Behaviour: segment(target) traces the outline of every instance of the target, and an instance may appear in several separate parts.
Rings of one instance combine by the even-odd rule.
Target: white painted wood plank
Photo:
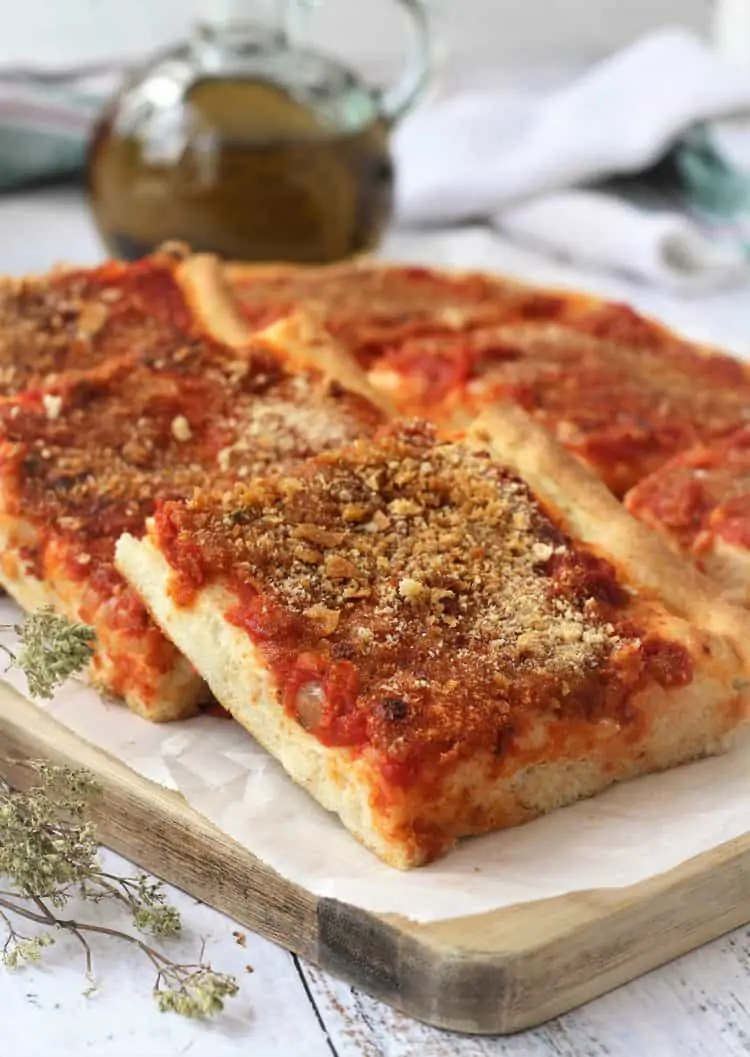
[[[243,930],[245,946],[239,945],[233,934],[238,928],[231,920],[171,888],[167,897],[182,913],[184,938],[170,943],[170,950],[179,960],[194,961],[205,938],[206,956],[217,970],[235,973],[242,991],[216,1020],[202,1024],[171,1014],[159,1014],[151,995],[153,974],[143,955],[125,945],[96,937],[92,943],[100,989],[88,999],[83,994],[86,986],[80,948],[70,937],[63,937],[46,952],[45,967],[12,972],[0,968],[0,1053],[6,1057],[74,1057],[86,1053],[102,1057],[175,1057],[186,1053],[199,1057],[232,1057],[247,1053],[262,1057],[331,1057],[331,1052],[291,956],[287,952]],[[113,922],[113,908],[71,905],[71,918],[85,914],[87,920]],[[104,851],[102,858],[112,870],[137,872],[119,857]],[[253,966],[253,974],[245,972],[246,965]]]
[[[339,1057],[456,1057],[742,1057],[750,1053],[750,930],[743,929],[679,960],[538,1029],[507,1038],[473,1038],[436,1031],[412,1021],[310,966],[305,970],[311,992]]]

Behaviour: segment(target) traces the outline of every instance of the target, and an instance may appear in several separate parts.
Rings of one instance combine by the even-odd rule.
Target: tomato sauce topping
[[[64,372],[87,370],[119,356],[143,353],[148,350],[157,357],[162,350],[184,342],[195,326],[176,277],[179,255],[163,252],[130,265],[112,261],[91,270],[59,270],[44,278],[0,279],[0,395],[6,396],[54,382]]]
[[[141,536],[158,500],[190,496],[194,489],[210,481],[226,485],[270,468],[286,465],[375,429],[383,416],[363,398],[342,391],[313,369],[291,376],[273,346],[260,338],[244,351],[230,349],[204,336],[191,324],[188,310],[168,285],[166,274],[156,275],[151,263],[129,269],[127,282],[118,280],[120,265],[111,267],[112,287],[119,297],[104,297],[98,285],[100,273],[110,275],[109,265],[96,273],[97,304],[100,308],[101,362],[87,371],[62,373],[54,385],[33,389],[0,403],[0,469],[5,513],[33,524],[36,539],[20,553],[27,569],[41,579],[60,576],[82,586],[95,624],[97,604],[106,603],[106,620],[112,626],[138,635],[153,627],[144,607],[114,568],[115,542],[123,532]]]
[[[290,269],[279,274],[244,271],[234,282],[246,319],[259,328],[299,307],[312,306],[323,315],[328,328],[358,359],[366,367],[415,338],[449,338],[510,319],[555,320],[565,312],[568,303],[564,297],[479,273],[452,274],[420,266],[342,266]]]
[[[187,594],[215,581],[224,585],[235,598],[225,617],[252,638],[278,684],[285,709],[323,743],[375,750],[389,782],[429,781],[437,770],[482,749],[501,757],[541,714],[595,721],[606,716],[621,724],[637,721],[632,698],[648,681],[679,686],[692,679],[691,659],[681,645],[640,634],[633,604],[611,565],[571,541],[523,483],[487,457],[460,444],[439,442],[429,427],[416,423],[382,430],[375,439],[320,456],[291,474],[195,496],[189,503],[161,503],[155,519],[155,540],[175,571],[174,580]]]
[[[328,327],[371,373],[373,384],[383,384],[401,412],[443,422],[459,409],[476,410],[496,398],[514,399],[549,425],[564,445],[592,466],[618,496],[680,451],[697,442],[727,435],[747,421],[750,402],[750,371],[729,356],[706,354],[625,305],[601,303],[577,294],[548,292],[480,274],[461,276],[429,269],[400,267],[341,267],[294,269],[279,274],[237,279],[237,290],[249,319],[255,322],[308,303],[323,311]]]
[[[712,541],[718,537],[738,546],[750,548],[750,427],[745,427],[723,440],[710,445],[699,445],[677,458],[643,481],[629,493],[626,502],[630,511],[643,520],[664,530],[681,550],[690,551],[697,556],[711,547]]]

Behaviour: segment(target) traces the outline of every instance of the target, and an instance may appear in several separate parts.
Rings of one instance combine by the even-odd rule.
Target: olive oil
[[[161,113],[158,121],[124,129],[116,111],[105,114],[94,136],[89,163],[89,186],[94,216],[102,238],[111,253],[127,259],[139,258],[167,239],[180,239],[199,251],[212,251],[233,259],[253,261],[273,260],[324,263],[361,253],[375,247],[390,217],[393,188],[393,169],[389,152],[387,123],[378,116],[356,131],[337,132],[328,127],[315,110],[299,102],[280,86],[257,80],[212,78],[197,81],[168,115]]]
[[[89,152],[88,183],[93,216],[107,249],[117,256],[132,259],[146,255],[164,241],[175,240],[237,260],[325,263],[364,253],[376,246],[391,215],[394,176],[389,147],[389,132],[418,97],[429,71],[430,52],[425,0],[396,0],[406,16],[412,44],[400,79],[388,88],[372,87],[335,58],[304,47],[309,17],[322,0],[196,0],[196,18],[189,39],[155,56],[129,76],[95,128]]]

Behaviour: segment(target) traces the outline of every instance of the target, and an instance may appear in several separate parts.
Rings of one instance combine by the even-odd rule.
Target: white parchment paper
[[[145,777],[181,793],[193,807],[285,877],[321,896],[330,896],[373,911],[396,913],[424,922],[474,914],[578,890],[630,885],[665,871],[698,854],[750,831],[750,737],[728,754],[629,783],[520,828],[467,840],[434,865],[404,873],[388,868],[355,841],[334,816],[328,814],[290,780],[272,758],[235,722],[206,716],[166,726],[151,725],[115,703],[105,701],[91,688],[71,681],[46,708],[58,720],[92,744],[110,752]],[[0,600],[0,624],[18,622],[20,612],[6,597]],[[11,669],[4,678],[25,694],[25,677]]]

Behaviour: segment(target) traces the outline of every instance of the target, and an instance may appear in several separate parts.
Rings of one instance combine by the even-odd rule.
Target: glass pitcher
[[[423,0],[397,0],[408,14],[413,38],[412,52],[400,82],[386,91],[366,86],[358,76],[333,59],[304,48],[301,43],[314,0],[203,0],[190,40],[158,56],[129,77],[96,126],[89,153],[88,184],[94,219],[108,250],[116,256],[135,260],[169,238],[184,241],[197,251],[210,251],[235,260],[324,263],[360,254],[375,247],[391,215],[394,175],[388,144],[390,130],[416,99],[429,73],[429,34]]]

